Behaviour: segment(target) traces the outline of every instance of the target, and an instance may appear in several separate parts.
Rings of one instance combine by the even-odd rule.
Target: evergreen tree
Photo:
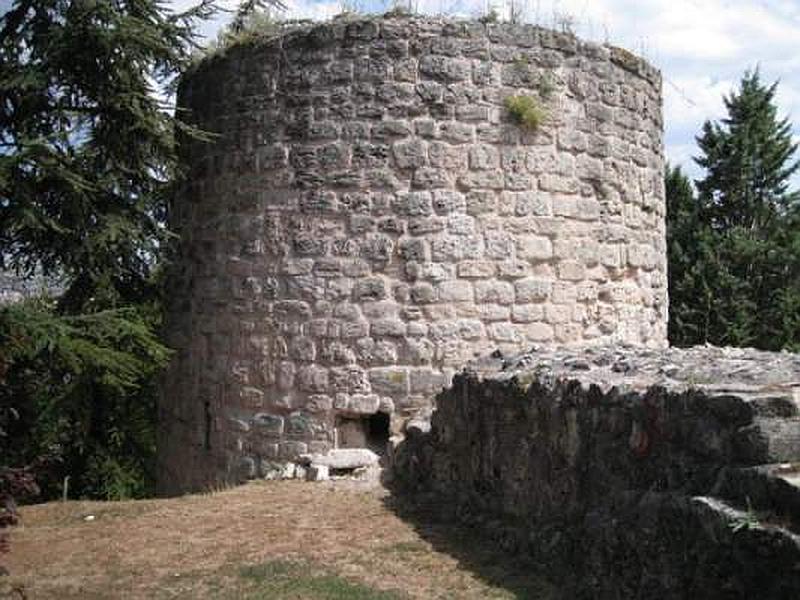
[[[752,346],[767,349],[797,348],[799,343],[800,271],[800,197],[789,189],[791,177],[800,166],[793,158],[797,147],[792,141],[790,124],[787,119],[778,120],[774,99],[777,84],[764,86],[757,71],[744,74],[738,90],[724,99],[728,116],[719,123],[706,122],[697,141],[703,154],[694,160],[706,171],[705,177],[696,182],[698,192],[695,198],[685,178],[674,170],[669,170],[666,177],[670,297],[670,341],[676,345],[688,345],[708,342],[719,345]]]
[[[705,233],[699,215],[699,207],[691,183],[679,166],[672,167],[668,165],[665,176],[665,191],[667,215],[667,233],[668,275],[670,302],[670,311],[668,327],[668,337],[673,345],[686,346],[697,344],[705,338],[708,309],[713,295],[704,283],[700,266],[704,264],[704,251]]]
[[[51,458],[50,470],[37,472],[46,496],[54,495],[67,475],[73,495],[116,497],[145,494],[148,490],[148,467],[154,455],[155,377],[169,356],[156,334],[160,318],[157,270],[170,237],[163,223],[170,191],[177,174],[176,129],[183,127],[164,100],[163,87],[192,60],[196,22],[216,10],[209,0],[181,14],[172,14],[160,0],[16,0],[0,23],[0,266],[28,274],[38,271],[60,277],[65,287],[56,304],[36,300],[0,310],[0,414],[7,416],[0,438],[0,466],[36,463],[45,455]]]
[[[798,199],[797,193],[788,193],[790,177],[800,168],[800,162],[792,159],[798,145],[792,142],[790,122],[785,118],[779,121],[774,100],[777,82],[768,87],[761,84],[759,71],[745,73],[741,81],[739,91],[723,99],[728,115],[720,124],[706,121],[696,143],[704,154],[694,160],[706,170],[706,176],[696,183],[704,211],[712,227],[718,231],[730,231],[734,229],[762,238],[771,233],[770,225],[776,217],[784,215]]]
[[[176,162],[174,129],[181,124],[170,113],[157,88],[187,65],[194,47],[194,20],[207,16],[215,9],[208,0],[184,14],[170,14],[158,0],[17,0],[0,22],[0,96],[0,145],[0,237],[2,266],[29,273],[36,268],[66,278],[66,290],[60,301],[63,311],[72,313],[121,305],[148,297],[153,268],[165,246],[164,213]]]

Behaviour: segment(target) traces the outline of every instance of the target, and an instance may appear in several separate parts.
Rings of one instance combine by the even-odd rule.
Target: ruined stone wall
[[[261,463],[324,451],[339,442],[339,428],[375,413],[389,413],[392,433],[400,432],[406,419],[428,408],[432,397],[467,359],[495,350],[516,351],[534,343],[571,344],[621,342],[659,348],[667,342],[661,95],[659,73],[626,52],[534,27],[421,18],[335,21],[231,49],[206,60],[183,80],[179,101],[188,120],[219,136],[211,143],[194,142],[187,145],[188,184],[174,207],[173,222],[182,237],[177,267],[172,274],[171,343],[178,353],[167,377],[160,415],[161,491],[193,489],[217,480],[258,475]],[[542,105],[547,118],[531,131],[512,121],[503,103],[513,94],[529,95]]]
[[[589,351],[540,351],[511,360],[486,361],[470,373],[457,376],[452,387],[439,395],[429,430],[424,421],[414,422],[394,461],[393,474],[416,501],[424,501],[477,529],[518,557],[526,556],[563,584],[563,598],[788,599],[800,596],[800,356],[709,348],[660,351],[603,348]]]

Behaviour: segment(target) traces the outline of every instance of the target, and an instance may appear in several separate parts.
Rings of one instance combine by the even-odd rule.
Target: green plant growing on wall
[[[576,17],[566,12],[554,12],[553,17],[553,28],[561,31],[562,33],[573,36],[575,35],[575,27],[577,23]]]
[[[498,23],[500,20],[500,15],[496,8],[492,6],[487,13],[480,17],[479,17],[478,21],[484,24]]]
[[[383,15],[388,18],[399,18],[410,17],[418,13],[418,3],[414,0],[393,0],[391,8]]]
[[[514,58],[513,67],[519,76],[525,78],[530,77],[530,66],[531,66],[529,57],[523,54],[522,54]]]
[[[750,530],[760,527],[760,522],[757,514],[753,509],[749,497],[747,497],[747,510],[737,515],[728,525],[732,532],[736,533],[742,530]]]
[[[206,57],[214,55],[224,55],[230,48],[277,36],[291,27],[291,23],[281,17],[282,4],[276,4],[271,7],[265,7],[264,2],[251,2],[243,4],[232,22],[219,32],[216,39],[207,44],[200,52],[195,53],[194,58],[195,64]]]
[[[504,103],[507,110],[513,121],[525,129],[531,131],[535,130],[540,127],[546,117],[546,112],[540,101],[536,98],[532,96],[523,94],[508,96]]]
[[[542,73],[539,77],[536,86],[537,91],[543,100],[547,100],[551,98],[555,90],[555,83],[551,73]]]
[[[361,6],[360,0],[339,0],[339,16],[350,16],[359,14],[363,12]]]

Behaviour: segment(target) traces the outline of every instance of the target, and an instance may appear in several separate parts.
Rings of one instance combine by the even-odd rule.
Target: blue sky
[[[777,100],[780,115],[789,117],[794,124],[794,136],[800,143],[800,0],[411,0],[420,13],[445,13],[458,16],[480,16],[492,5],[502,14],[508,14],[508,3],[514,1],[522,7],[526,20],[550,27],[568,17],[576,33],[583,38],[622,46],[643,56],[662,71],[664,79],[665,145],[669,161],[682,165],[695,177],[700,175],[690,158],[697,153],[694,140],[704,120],[724,117],[722,96],[734,89],[745,70],[759,65],[764,82],[780,81]],[[393,0],[285,0],[289,8],[287,16],[323,19],[341,12],[344,6],[366,12],[385,12]],[[212,23],[207,23],[202,30],[212,38],[231,16],[222,14]],[[167,0],[176,10],[190,5],[194,0]],[[5,12],[12,0],[0,0],[0,13]],[[223,5],[236,6],[236,0],[221,0]],[[799,176],[794,179],[795,188],[800,188]]]

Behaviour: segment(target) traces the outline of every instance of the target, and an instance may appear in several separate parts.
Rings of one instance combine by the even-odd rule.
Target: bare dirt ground
[[[350,600],[529,598],[554,599],[554,588],[506,556],[498,554],[472,532],[426,519],[425,515],[403,521],[393,509],[394,502],[384,488],[347,481],[319,483],[287,482],[258,482],[223,491],[171,499],[122,502],[56,502],[22,508],[22,524],[12,532],[11,553],[3,561],[12,574],[0,580],[0,597],[79,599],[98,598],[235,598]]]

